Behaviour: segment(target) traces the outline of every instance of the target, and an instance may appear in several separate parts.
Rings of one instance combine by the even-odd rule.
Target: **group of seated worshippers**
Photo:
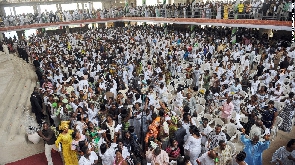
[[[293,129],[295,80],[294,76],[294,48],[279,39],[266,41],[258,36],[254,29],[239,28],[236,43],[232,43],[230,38],[231,28],[203,27],[197,26],[193,32],[168,26],[165,27],[146,25],[144,26],[128,26],[124,28],[98,28],[80,32],[55,35],[45,35],[31,36],[27,43],[29,54],[34,59],[33,63],[36,67],[36,71],[40,85],[40,91],[49,119],[50,125],[55,126],[61,129],[56,142],[57,147],[61,143],[65,164],[97,164],[144,164],[163,165],[171,163],[177,164],[210,165],[215,163],[230,164],[236,163],[253,165],[262,164],[262,154],[269,146],[274,133],[278,130],[289,132]],[[293,154],[294,142],[287,145],[287,151]],[[233,146],[241,144],[245,147],[239,150]],[[273,161],[282,161],[278,155]],[[287,157],[294,160],[294,154]],[[68,125],[63,124],[66,120]]]

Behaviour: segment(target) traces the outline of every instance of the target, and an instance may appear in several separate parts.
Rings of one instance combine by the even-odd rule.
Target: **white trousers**
[[[45,155],[47,159],[48,163],[48,165],[53,165],[53,163],[51,155],[51,150],[53,149],[58,152],[58,150],[55,144],[50,145],[46,144],[45,145]]]

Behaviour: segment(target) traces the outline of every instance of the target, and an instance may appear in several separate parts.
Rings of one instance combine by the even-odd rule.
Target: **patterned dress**
[[[218,134],[216,134],[216,133],[214,130],[212,131],[208,134],[208,140],[210,141],[209,146],[209,150],[211,150],[218,146],[218,144],[220,140],[224,140],[225,142],[227,141],[226,136],[223,132],[221,132]]]
[[[73,131],[69,129],[67,133],[65,134],[60,133],[55,143],[57,147],[59,147],[59,143],[63,144],[62,145],[62,153],[64,158],[65,164],[66,165],[78,165],[78,160],[77,155],[75,150],[71,150],[72,137],[71,135]]]
[[[221,150],[221,148],[219,146],[213,149],[217,154],[218,152],[218,157],[219,161],[218,165],[227,165],[231,164],[233,159],[232,154],[232,150],[230,146],[228,145],[227,144],[224,150]]]
[[[287,151],[286,147],[284,146],[281,147],[274,152],[276,153],[273,153],[272,160],[271,162],[274,163],[272,162],[276,162],[277,165],[279,165],[279,162],[278,164],[277,159],[280,159],[283,163],[285,165],[294,165],[294,161],[293,161],[289,159],[288,158],[289,154],[290,155],[294,157],[295,153],[294,151],[292,152]]]
[[[285,132],[290,132],[292,128],[292,120],[294,115],[295,109],[294,103],[291,103],[290,99],[286,99],[288,100],[285,100],[285,106],[283,110],[279,115],[283,120],[283,123],[279,126],[279,130],[281,130]]]
[[[175,147],[170,147],[170,146],[166,148],[166,152],[168,153],[169,157],[176,158],[178,158],[180,155],[180,148],[178,147],[173,148]]]

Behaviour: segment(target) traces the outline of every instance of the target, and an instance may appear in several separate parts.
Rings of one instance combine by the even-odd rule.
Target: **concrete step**
[[[11,87],[13,89],[9,91],[4,99],[3,103],[0,109],[0,112],[5,112],[0,118],[1,123],[0,124],[0,129],[6,128],[4,127],[10,124],[13,123],[13,116],[14,116],[17,109],[22,109],[22,107],[18,107],[17,103],[21,98],[21,97],[24,92],[22,92],[25,87],[25,84],[27,80],[26,78],[28,71],[27,73],[27,69],[24,69],[23,64],[22,64],[19,62],[14,62],[14,64],[16,67],[16,73],[15,71],[16,76],[19,76],[19,79],[16,78],[14,83],[16,83],[16,85]]]
[[[18,66],[14,64],[15,68],[16,66],[14,74],[16,74],[16,75],[12,80],[10,87],[7,90],[7,92],[2,102],[0,109],[0,113],[2,113],[2,115],[0,117],[0,121],[3,121],[1,122],[0,123],[0,128],[4,128],[2,126],[6,124],[8,118],[6,117],[11,114],[10,110],[15,107],[15,99],[19,99],[20,95],[20,92],[16,92],[19,91],[23,88],[23,86],[26,80],[23,78],[21,78],[26,76],[21,76],[18,74],[24,74],[22,67]],[[17,71],[18,70],[20,71]]]
[[[13,69],[11,75],[13,76],[10,81],[5,90],[4,89],[5,93],[2,93],[6,95],[12,92],[15,88],[18,83],[20,78],[18,77],[20,76],[15,73],[19,72],[19,68],[20,68],[19,66],[15,66],[15,61],[12,60],[8,62],[11,63],[13,65]],[[6,102],[3,101],[7,101],[4,99],[7,98],[6,96],[2,99],[0,99],[0,105],[2,105]],[[0,112],[1,114],[1,110]]]
[[[31,84],[29,88],[28,86],[29,93],[26,98],[26,100],[23,106],[26,107],[24,108],[30,112],[31,112],[31,109],[30,96],[33,91],[35,86],[36,86],[37,76],[35,72],[35,67],[31,64],[27,64],[27,66],[29,71],[28,78],[29,76],[31,80]],[[26,120],[26,117],[24,113],[20,118],[20,122],[17,127],[18,129],[12,129],[15,130],[11,132],[14,132],[9,134],[11,136],[7,138],[11,140],[16,138],[10,137],[12,136],[14,135],[20,137],[24,137],[24,134],[26,137],[26,130],[25,125],[23,125]],[[34,114],[32,113],[30,114],[34,116]]]
[[[24,108],[26,104],[26,102],[32,91],[31,92],[30,88],[32,85],[33,87],[31,79],[28,76],[27,80],[26,78],[25,87],[20,96],[20,98],[16,104],[15,105],[14,111],[10,117],[9,121],[13,120],[17,121],[10,124],[3,128],[7,128],[5,130],[8,136],[8,140],[11,141],[13,140],[17,133],[17,130],[21,129],[21,127],[24,122],[23,118],[24,112]],[[28,70],[27,68],[26,70]]]

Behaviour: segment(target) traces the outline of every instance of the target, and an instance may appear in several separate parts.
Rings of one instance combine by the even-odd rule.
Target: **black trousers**
[[[38,124],[42,124],[42,119],[44,115],[43,114],[43,113],[37,110],[36,110],[32,112],[36,113],[35,114],[36,118]]]

